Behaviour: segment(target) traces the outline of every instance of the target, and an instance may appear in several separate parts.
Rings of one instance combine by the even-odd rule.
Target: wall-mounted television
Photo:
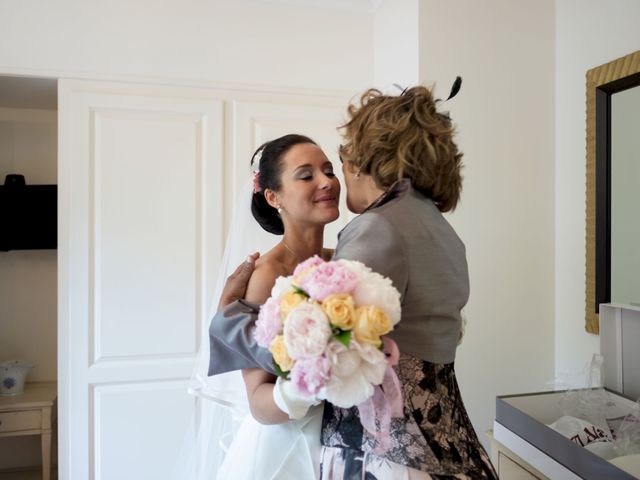
[[[22,175],[13,175],[7,175],[4,185],[0,185],[0,251],[44,249],[57,249],[57,185],[27,185]]]

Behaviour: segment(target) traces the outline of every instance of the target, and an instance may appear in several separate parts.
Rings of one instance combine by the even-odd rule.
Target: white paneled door
[[[223,102],[204,89],[143,86],[98,82],[63,80],[59,81],[59,397],[60,479],[74,480],[164,479],[173,468],[187,425],[194,413],[195,401],[185,391],[213,289],[213,281],[223,245]]]

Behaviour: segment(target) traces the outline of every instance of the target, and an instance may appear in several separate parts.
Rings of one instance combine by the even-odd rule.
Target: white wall
[[[391,94],[396,94],[400,91],[393,85],[396,84],[404,88],[419,83],[420,49],[420,0],[386,0],[380,6],[374,16],[374,41],[373,45],[374,61],[374,83],[375,87]]]
[[[55,250],[20,251],[0,252],[0,361],[15,359],[27,360],[35,365],[28,377],[28,381],[51,381],[57,379],[57,351],[57,255]],[[4,182],[5,176],[11,172],[25,175],[27,184],[57,184],[57,112],[50,110],[0,108],[0,183]],[[0,468],[40,464],[40,442],[37,436],[14,438],[0,438]]]
[[[585,230],[586,96],[586,72],[590,69],[640,49],[640,29],[637,22],[640,17],[640,3],[636,0],[617,0],[610,2],[595,0],[556,0],[556,185],[555,189],[556,201],[556,269],[555,273],[556,293],[555,317],[556,321],[556,371],[558,375],[574,374],[586,368],[593,353],[599,352],[599,337],[585,332]]]
[[[449,111],[458,127],[458,142],[464,154],[464,178],[462,203],[449,219],[467,246],[471,285],[471,295],[467,310],[469,322],[466,337],[458,351],[456,366],[464,400],[478,434],[486,445],[485,431],[491,427],[496,395],[544,390],[554,374],[554,6],[553,0],[518,2],[510,0],[448,0],[427,0],[425,4],[424,61],[421,79],[428,85],[437,82],[438,97],[446,98],[456,74],[463,77],[460,95],[441,107]]]
[[[161,77],[191,81],[239,82],[245,84],[347,90],[359,90],[370,85],[373,73],[372,21],[369,13],[275,4],[246,0],[177,1],[171,0],[165,2],[116,0],[105,2],[79,2],[71,0],[55,0],[46,2],[0,2],[0,72],[9,68],[16,70],[47,69],[81,75],[100,73],[145,77]]]

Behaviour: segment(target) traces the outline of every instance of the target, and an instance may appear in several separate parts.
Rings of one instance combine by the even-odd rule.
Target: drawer
[[[539,478],[534,475],[518,463],[517,463],[507,456],[502,452],[499,452],[498,472],[501,480],[539,480]]]
[[[0,413],[0,433],[21,431],[26,430],[40,430],[42,425],[41,410],[26,410],[28,411],[4,412]]]

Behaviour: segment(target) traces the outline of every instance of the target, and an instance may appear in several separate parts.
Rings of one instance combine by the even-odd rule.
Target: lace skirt
[[[391,448],[381,456],[376,456],[373,452],[376,446],[374,437],[361,427],[357,408],[342,409],[326,403],[324,411],[322,434],[321,480],[380,479],[402,479],[406,480],[472,478],[497,479],[497,475],[486,452],[479,441],[466,412],[455,377],[454,364],[433,364],[408,355],[402,354],[395,369],[401,383],[404,401],[404,418],[391,419]]]

